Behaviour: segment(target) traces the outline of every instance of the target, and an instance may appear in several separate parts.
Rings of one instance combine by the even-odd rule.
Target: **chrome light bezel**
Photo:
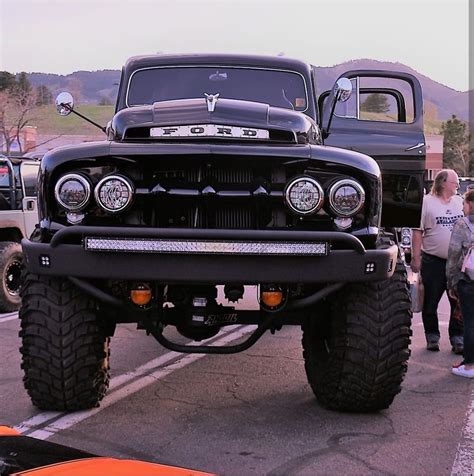
[[[130,180],[124,176],[120,175],[112,174],[114,175],[109,175],[101,179],[96,186],[94,190],[94,195],[97,205],[102,209],[108,213],[114,214],[122,212],[130,206],[133,200],[134,194],[134,187]],[[121,207],[117,209],[112,209],[103,204],[100,198],[100,191],[103,185],[110,180],[117,180],[121,182],[125,185],[128,190],[129,194],[129,198],[127,202]]]
[[[286,185],[284,193],[285,201],[288,207],[295,213],[302,216],[305,216],[313,214],[319,211],[323,205],[324,201],[324,192],[322,187],[317,180],[311,177],[307,176],[302,176],[296,178],[292,180]],[[300,210],[293,205],[290,198],[291,189],[300,182],[309,182],[317,188],[319,194],[319,198],[317,202],[314,207],[309,210],[305,211]]]
[[[89,181],[82,175],[75,173],[70,173],[60,177],[55,186],[54,191],[55,198],[58,204],[63,208],[68,211],[72,212],[76,212],[82,210],[86,207],[89,202],[91,194],[91,186]],[[62,186],[67,180],[75,180],[79,182],[84,186],[85,192],[85,199],[79,204],[75,206],[67,205],[60,197],[60,190]]]
[[[332,213],[339,217],[348,218],[355,216],[362,208],[365,203],[365,192],[363,188],[357,181],[350,179],[341,179],[334,183],[329,189],[328,195],[329,199],[329,206]],[[337,191],[344,186],[350,186],[354,188],[358,193],[360,197],[360,201],[357,207],[353,210],[349,212],[345,212],[338,209],[334,202],[334,196]]]

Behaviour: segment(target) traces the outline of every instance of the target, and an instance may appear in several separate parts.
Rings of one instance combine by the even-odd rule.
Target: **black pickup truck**
[[[106,140],[56,149],[43,156],[39,178],[39,224],[31,239],[22,241],[28,271],[22,291],[21,329],[24,384],[34,404],[43,409],[72,410],[97,406],[108,388],[109,343],[117,324],[133,322],[172,351],[230,354],[248,349],[268,330],[277,331],[285,325],[300,325],[303,332],[303,354],[308,380],[319,402],[330,409],[363,412],[387,408],[399,392],[409,356],[411,313],[406,274],[396,241],[395,228],[418,226],[421,211],[425,154],[421,86],[413,75],[386,71],[350,70],[336,80],[332,89],[317,95],[315,71],[312,66],[289,58],[234,55],[157,55],[130,58],[123,68],[114,117],[104,130]],[[221,347],[212,345],[213,338],[228,325],[256,325],[244,341]],[[248,290],[245,285],[258,285],[259,310],[235,308]],[[59,114],[77,113],[71,94],[61,92],[56,102]],[[170,338],[170,325],[187,339],[183,341]],[[223,290],[224,299],[217,300],[217,287]]]

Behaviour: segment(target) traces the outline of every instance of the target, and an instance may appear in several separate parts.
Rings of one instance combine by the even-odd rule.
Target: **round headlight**
[[[106,211],[110,213],[114,213],[121,212],[129,206],[133,198],[133,186],[127,178],[117,175],[111,175],[102,179],[97,185],[95,189],[95,197],[98,205]]]
[[[71,174],[67,174],[60,178],[56,184],[54,192],[57,202],[64,208],[69,211],[78,211],[84,208],[87,204],[89,200],[91,192],[91,189],[89,181],[81,175],[73,173]]]
[[[363,206],[365,201],[365,192],[361,185],[356,181],[348,179],[343,179],[332,185],[329,191],[329,204],[332,211],[337,215],[341,217],[351,217],[357,214]]]
[[[290,182],[287,186],[285,192],[285,200],[289,207],[295,212],[301,215],[306,215],[311,214],[319,210],[323,204],[324,196],[323,190],[319,183],[314,179],[309,177],[299,177]]]
[[[409,236],[403,236],[402,239],[402,244],[407,246],[411,244],[411,240]]]

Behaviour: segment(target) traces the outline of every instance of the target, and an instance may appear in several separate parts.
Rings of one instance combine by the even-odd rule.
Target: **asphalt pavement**
[[[474,426],[472,404],[473,382],[451,375],[450,367],[460,359],[451,353],[447,331],[447,300],[443,299],[440,308],[441,352],[426,352],[420,314],[415,315],[413,321],[412,353],[402,391],[388,410],[372,414],[346,414],[329,411],[318,405],[306,380],[301,351],[301,331],[296,327],[287,327],[273,335],[267,333],[253,348],[236,355],[183,355],[170,352],[132,325],[121,325],[111,343],[112,387],[99,409],[69,414],[40,411],[32,405],[22,385],[18,336],[19,322],[15,314],[0,316],[0,346],[3,356],[0,371],[0,423],[17,427],[25,434],[72,446],[98,454],[120,457],[135,458],[193,468],[226,475],[321,475],[332,474],[443,475],[472,473],[471,452],[474,439],[471,433]],[[240,325],[219,339],[230,340],[249,330]]]

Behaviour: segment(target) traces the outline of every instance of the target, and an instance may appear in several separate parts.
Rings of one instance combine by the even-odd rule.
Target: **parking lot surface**
[[[442,340],[440,353],[425,351],[421,315],[414,315],[413,326],[412,353],[403,389],[389,409],[375,414],[344,414],[326,410],[318,405],[306,380],[301,352],[301,331],[296,327],[287,327],[273,335],[267,333],[251,350],[231,356],[184,355],[166,351],[150,337],[128,325],[120,326],[112,342],[112,386],[100,408],[72,414],[43,412],[32,406],[22,384],[18,336],[19,322],[15,314],[0,315],[0,344],[3,356],[0,372],[0,423],[15,426],[25,434],[76,447],[97,454],[142,459],[229,475],[292,474],[298,475],[335,474],[450,474],[468,471],[470,463],[470,412],[473,388],[471,380],[451,376],[449,368],[460,359],[451,353],[447,333],[446,301],[442,302],[441,317]],[[230,341],[249,330],[242,326],[231,330],[222,339]]]

